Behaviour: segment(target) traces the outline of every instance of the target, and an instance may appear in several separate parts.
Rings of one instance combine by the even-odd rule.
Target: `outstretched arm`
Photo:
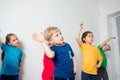
[[[76,35],[76,40],[80,48],[81,44],[82,46],[82,41],[80,39],[80,33],[83,27],[83,23],[81,23]]]
[[[115,39],[115,37],[110,37],[108,38],[103,42],[100,44],[100,47],[102,47],[106,44],[112,39]]]
[[[35,33],[33,33],[33,36],[32,36],[35,41],[40,42],[43,46],[45,50],[46,54],[49,58],[54,58],[55,54],[54,51],[52,51],[46,42],[44,37],[43,33],[39,34]]]

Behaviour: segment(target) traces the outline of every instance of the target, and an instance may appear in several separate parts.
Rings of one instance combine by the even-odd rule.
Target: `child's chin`
[[[16,47],[20,47],[20,45],[16,45]]]

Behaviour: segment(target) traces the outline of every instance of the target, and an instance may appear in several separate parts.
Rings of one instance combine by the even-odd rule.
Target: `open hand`
[[[80,23],[80,29],[83,29],[83,23]]]
[[[33,33],[32,38],[33,36],[33,40],[43,43],[41,42],[45,41],[44,36],[44,34],[43,33],[37,34],[38,33]]]

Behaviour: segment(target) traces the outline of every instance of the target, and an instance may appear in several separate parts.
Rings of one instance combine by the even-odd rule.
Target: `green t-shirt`
[[[101,54],[103,58],[103,59],[101,67],[106,68],[107,66],[107,59],[104,51],[100,46],[99,44],[98,49],[99,49]]]

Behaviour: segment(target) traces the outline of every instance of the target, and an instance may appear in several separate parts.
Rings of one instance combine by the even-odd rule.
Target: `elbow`
[[[47,56],[50,58],[53,59],[54,57],[54,55]]]
[[[76,41],[78,41],[80,39],[77,37],[75,37]]]
[[[55,55],[53,54],[55,53],[50,53],[52,54],[46,54],[49,58],[53,59]]]

